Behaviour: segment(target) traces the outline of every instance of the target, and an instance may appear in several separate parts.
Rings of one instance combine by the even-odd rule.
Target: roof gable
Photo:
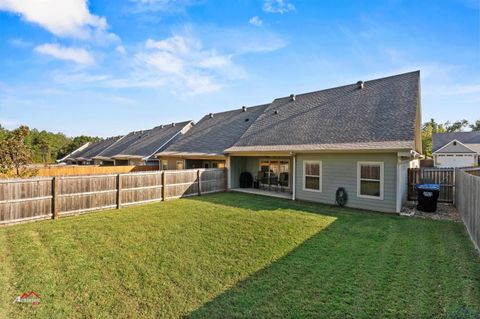
[[[447,144],[454,140],[458,141],[465,145],[470,147],[469,144],[480,144],[480,132],[476,131],[472,131],[470,132],[458,132],[440,133],[436,133],[432,134],[432,151],[434,152],[445,146]]]
[[[415,137],[415,127],[419,96],[419,71],[364,82],[363,89],[358,88],[357,84],[348,85],[299,95],[293,99],[286,97],[274,100],[242,136],[232,149],[255,146],[294,145],[356,143],[414,141]]]
[[[442,147],[432,153],[476,153],[476,151],[464,144],[459,141],[455,140],[453,140],[448,143]]]

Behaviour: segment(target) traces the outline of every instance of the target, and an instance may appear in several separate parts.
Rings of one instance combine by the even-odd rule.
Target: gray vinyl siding
[[[400,182],[398,184],[400,187],[399,193],[401,197],[401,201],[400,202],[402,207],[407,201],[408,195],[408,169],[410,165],[410,161],[402,161],[399,165]]]
[[[397,153],[379,154],[360,154],[352,153],[350,154],[298,154],[296,164],[296,199],[329,204],[335,204],[335,196],[336,190],[340,187],[344,187],[348,195],[348,199],[347,206],[350,207],[383,212],[396,212]],[[384,162],[384,200],[363,198],[357,197],[357,161]],[[306,160],[315,160],[322,161],[322,192],[315,192],[303,190],[303,162]]]

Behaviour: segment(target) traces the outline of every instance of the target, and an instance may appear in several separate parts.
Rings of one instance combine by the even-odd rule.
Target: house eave
[[[133,155],[119,154],[111,157],[111,158],[115,160],[143,160],[146,158],[140,155]]]
[[[221,160],[226,160],[227,156],[224,154],[213,153],[187,152],[161,152],[156,154],[155,153],[155,157],[160,158],[172,158],[193,159],[200,159]]]
[[[397,152],[408,151],[414,150],[414,141],[389,141],[391,142],[350,143],[328,144],[287,145],[275,145],[253,146],[235,146],[225,150],[225,152],[232,155],[236,154],[249,153],[299,153],[350,153],[354,152],[359,153],[365,152],[374,153]]]

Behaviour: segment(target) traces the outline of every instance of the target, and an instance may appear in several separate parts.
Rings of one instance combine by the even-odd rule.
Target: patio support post
[[[295,200],[296,192],[296,154],[294,153],[292,153],[293,157],[292,174],[292,200]]]
[[[231,156],[229,155],[228,154],[225,165],[225,170],[226,184],[225,186],[227,192],[231,187],[231,178],[230,174],[231,162]]]

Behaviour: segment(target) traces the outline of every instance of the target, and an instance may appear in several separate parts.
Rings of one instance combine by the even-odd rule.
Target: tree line
[[[12,172],[16,175],[28,174],[28,171],[22,171],[21,168],[28,164],[41,163],[46,165],[64,157],[78,148],[88,142],[95,142],[102,139],[98,137],[86,136],[67,137],[64,133],[54,133],[43,130],[31,129],[27,126],[21,126],[13,130],[8,130],[0,125],[0,174],[7,174]],[[432,133],[460,132],[469,127],[472,131],[480,131],[480,119],[471,124],[465,119],[453,122],[438,123],[433,118],[429,121],[422,124],[422,141],[423,153],[427,158],[431,158],[432,154]]]
[[[425,122],[422,127],[422,141],[423,155],[428,158],[432,158],[432,134],[435,133],[460,132],[464,131],[464,129],[469,128],[473,131],[480,131],[480,120],[470,123],[465,119],[453,122],[448,121],[444,123],[438,123],[432,118],[429,122]]]
[[[67,137],[64,133],[54,133],[43,130],[31,129],[27,126],[21,126],[16,129],[8,130],[0,125],[0,174],[8,174],[12,172],[17,176],[22,176],[22,174],[28,174],[28,171],[22,171],[21,168],[26,165],[38,163],[47,164],[55,163],[57,159],[61,159],[87,142],[95,142],[102,139],[98,137],[86,136]]]

